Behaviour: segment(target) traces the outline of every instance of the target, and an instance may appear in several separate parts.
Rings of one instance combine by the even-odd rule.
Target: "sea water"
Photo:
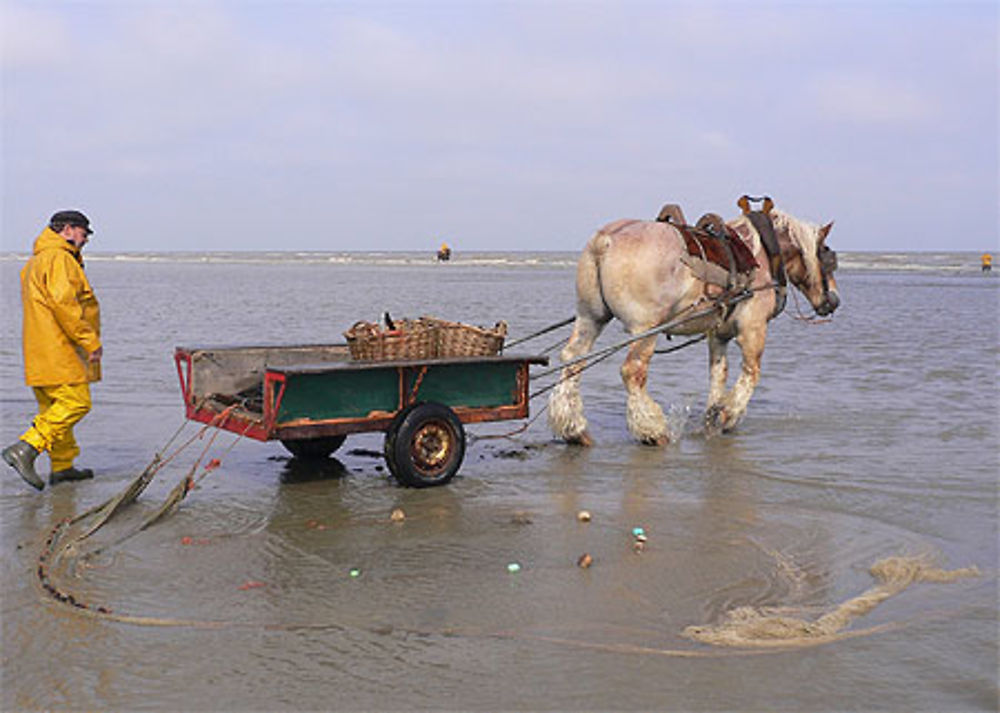
[[[667,413],[674,441],[662,448],[637,445],[626,430],[618,355],[584,373],[582,392],[596,445],[586,450],[554,441],[545,426],[544,395],[532,402],[532,421],[472,425],[462,472],[446,487],[417,490],[398,487],[381,461],[381,434],[352,435],[333,457],[321,463],[296,462],[278,444],[205,434],[161,471],[137,503],[101,532],[106,549],[55,583],[90,609],[60,603],[39,584],[38,561],[53,526],[121,491],[184,424],[174,347],[338,342],[354,321],[429,315],[486,326],[505,319],[512,340],[573,315],[575,253],[458,253],[446,264],[425,253],[231,253],[87,254],[87,271],[103,307],[104,381],[93,386],[94,409],[78,427],[82,465],[96,469],[96,480],[33,491],[8,469],[0,480],[2,571],[2,709],[203,710],[433,709],[819,711],[842,710],[937,711],[998,709],[998,276],[980,272],[978,256],[964,253],[840,254],[841,305],[829,323],[796,319],[808,307],[800,297],[770,326],[760,384],[743,423],[733,433],[707,438],[701,427],[709,371],[703,344],[653,359],[648,388]],[[0,254],[4,329],[0,348],[0,435],[5,444],[16,439],[34,416],[34,399],[22,380],[17,274],[25,255]],[[157,507],[202,451],[221,460],[173,514],[136,535],[129,529]],[[556,356],[565,330],[534,339],[516,350]],[[612,322],[597,347],[615,344],[626,335]],[[733,622],[754,624],[725,639]]]

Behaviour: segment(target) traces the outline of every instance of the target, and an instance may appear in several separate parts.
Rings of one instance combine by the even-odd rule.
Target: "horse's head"
[[[821,227],[797,219],[779,210],[772,210],[770,215],[780,247],[787,277],[806,297],[818,315],[824,316],[833,313],[841,303],[834,274],[837,265],[836,252],[826,245],[826,240],[833,225],[832,221]]]

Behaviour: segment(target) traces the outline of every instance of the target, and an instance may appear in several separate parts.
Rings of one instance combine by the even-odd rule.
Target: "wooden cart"
[[[260,440],[279,440],[298,458],[325,458],[338,449],[350,433],[385,432],[384,453],[389,470],[402,485],[418,487],[446,484],[459,469],[464,456],[466,438],[463,424],[527,418],[529,414],[529,365],[549,362],[545,356],[514,355],[366,362],[352,361],[346,344],[325,345],[176,348],[175,357],[187,418]]]

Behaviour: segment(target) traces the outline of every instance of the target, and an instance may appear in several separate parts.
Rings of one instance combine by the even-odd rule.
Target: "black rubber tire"
[[[383,446],[383,456],[387,467],[394,478],[396,475],[396,466],[392,452],[394,440],[394,431],[391,429],[386,431]]]
[[[383,444],[383,455],[387,466],[391,474],[398,479],[396,475],[397,469],[394,452],[393,452],[396,435],[402,421],[407,415],[411,411],[419,404],[411,404],[398,412],[386,432]]]
[[[346,439],[346,435],[339,435],[308,439],[282,439],[281,443],[293,456],[300,459],[309,460],[325,459],[341,447]]]
[[[458,471],[464,457],[466,441],[464,428],[455,413],[445,405],[434,403],[420,403],[400,414],[400,418],[386,438],[387,461],[394,476],[401,485],[420,488],[442,485],[450,481]]]

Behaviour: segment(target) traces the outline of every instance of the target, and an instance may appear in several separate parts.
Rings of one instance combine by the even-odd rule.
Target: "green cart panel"
[[[518,397],[518,370],[521,363],[514,361],[438,364],[334,369],[312,372],[286,371],[286,387],[276,422],[285,423],[305,419],[312,421],[339,419],[364,419],[374,412],[390,413],[398,411],[402,404],[400,383],[406,396],[414,395],[413,401],[442,403],[452,408],[493,408],[516,404]]]
[[[399,393],[398,376],[395,369],[353,369],[349,370],[332,370],[327,372],[288,374],[286,388],[277,419],[279,423],[303,419],[317,421],[331,419],[362,419],[374,411],[393,412],[399,408]]]
[[[517,372],[520,365],[515,362],[481,362],[473,364],[453,364],[429,366],[418,387],[415,401],[442,403],[451,407],[490,408],[515,404],[517,400]],[[419,373],[408,374],[406,381],[407,393],[411,391]]]

